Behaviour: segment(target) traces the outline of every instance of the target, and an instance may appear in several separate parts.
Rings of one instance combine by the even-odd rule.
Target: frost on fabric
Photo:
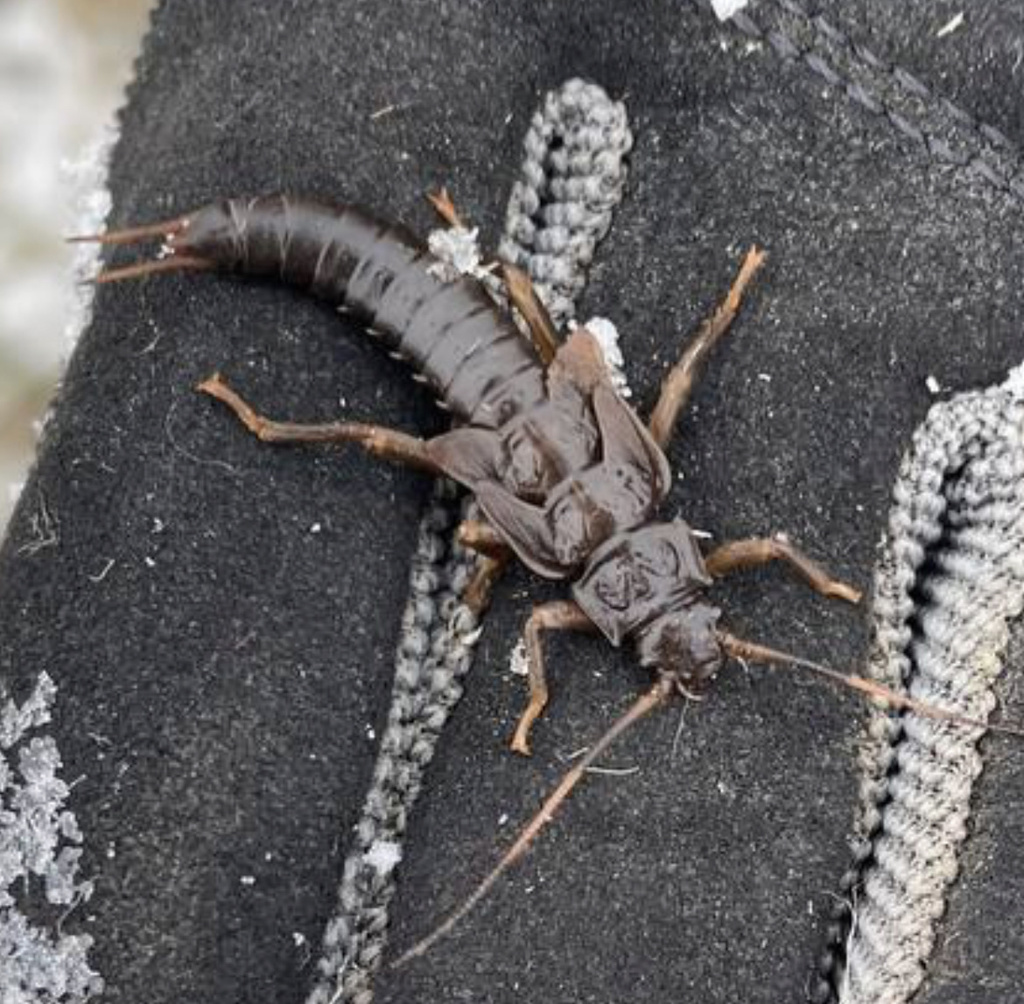
[[[450,282],[462,275],[467,275],[480,278],[487,274],[481,266],[481,256],[478,241],[478,228],[466,229],[459,226],[433,230],[428,236],[428,249],[439,261],[428,267],[428,271],[443,281]]]
[[[441,281],[450,282],[463,275],[472,276],[480,281],[500,299],[503,292],[500,283],[487,267],[481,265],[482,256],[480,251],[477,228],[448,227],[433,230],[428,236],[428,248],[438,260],[427,269]],[[630,398],[631,392],[623,369],[624,359],[619,344],[619,334],[612,321],[595,316],[584,325],[596,338],[602,350],[614,387],[623,398]]]
[[[509,665],[510,672],[516,675],[523,676],[528,676],[529,664],[527,655],[525,638],[520,637],[513,649],[510,656]]]
[[[1009,392],[1016,396],[1024,395],[1024,364],[1012,368],[1004,385]]]
[[[602,351],[614,387],[621,397],[628,398],[632,395],[623,369],[624,359],[619,343],[619,334],[613,322],[603,317],[593,317],[582,326],[595,337]]]
[[[27,735],[49,722],[57,687],[45,672],[38,679],[34,692],[20,705],[8,698],[0,708],[0,961],[0,1003],[5,1004],[50,1004],[58,1001],[74,1004],[88,999],[102,989],[102,979],[89,967],[86,956],[93,940],[89,936],[60,934],[60,922],[74,905],[90,897],[93,883],[76,881],[82,836],[74,814],[63,807],[71,789],[57,776],[62,762],[52,737]],[[40,887],[47,903],[64,908],[49,927],[35,925],[19,910],[19,897],[34,895]]]
[[[711,0],[712,6],[716,15],[720,21],[724,21],[728,19],[748,4],[749,0]]]
[[[77,158],[64,160],[61,164],[61,180],[67,193],[66,216],[69,233],[88,234],[102,231],[113,202],[107,183],[110,156],[117,133],[113,125],[108,125],[92,143],[85,147]],[[72,244],[71,281],[66,285],[65,326],[66,346],[70,351],[91,319],[95,288],[89,281],[99,272],[101,261],[101,245],[93,243]]]
[[[388,875],[400,863],[402,856],[402,847],[396,842],[378,839],[374,841],[364,856],[364,863],[382,875]]]
[[[47,229],[62,230],[67,234],[88,234],[101,232],[112,205],[111,195],[107,185],[109,159],[117,134],[112,124],[101,130],[97,138],[83,149],[78,157],[62,160],[60,166],[60,188],[65,195],[60,208],[60,224]],[[59,296],[50,297],[55,303],[61,300],[64,338],[64,357],[72,351],[81,334],[91,321],[95,289],[91,281],[101,269],[101,244],[84,242],[69,245],[68,281],[64,282]],[[8,484],[8,498],[11,510],[19,495],[23,482]],[[48,412],[36,429],[37,438],[49,417]],[[0,1004],[8,1003],[0,997]],[[0,504],[0,513],[6,508]]]

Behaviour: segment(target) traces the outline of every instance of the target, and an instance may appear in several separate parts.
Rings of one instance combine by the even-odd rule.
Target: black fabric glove
[[[471,892],[568,764],[649,682],[630,652],[585,635],[550,635],[545,645],[553,693],[527,762],[506,750],[526,689],[506,668],[531,604],[563,593],[517,569],[498,586],[459,708],[444,732],[402,845],[375,845],[384,904],[339,911],[337,893],[385,729],[413,556],[433,490],[428,477],[378,463],[355,448],[266,447],[193,386],[217,369],[268,415],[307,421],[353,418],[430,435],[446,422],[406,371],[322,305],[270,284],[183,274],[100,288],[0,562],[0,668],[19,707],[44,670],[57,684],[52,727],[83,839],[79,875],[96,889],[62,921],[62,932],[94,937],[90,958],[113,1002],[353,1001],[775,1001],[826,1000],[842,982],[851,901],[860,910],[886,825],[871,815],[901,797],[887,744],[862,740],[863,705],[812,679],[730,665],[699,706],[673,705],[631,731],[603,762],[622,773],[591,776],[533,852],[448,939],[398,972],[386,965]],[[869,587],[900,463],[935,398],[1000,383],[1024,355],[1019,320],[1020,113],[1010,94],[1024,37],[1010,4],[982,3],[946,34],[932,3],[867,0],[812,8],[762,0],[725,25],[700,4],[386,4],[305,0],[292,6],[165,2],[154,16],[111,166],[112,227],[170,217],[220,196],[291,190],[365,204],[424,233],[437,224],[423,193],[446,185],[486,247],[497,247],[532,114],[570,78],[593,80],[627,107],[633,141],[626,192],[597,251],[577,313],[609,317],[619,328],[635,405],[644,415],[687,336],[728,288],[745,248],[756,242],[770,256],[737,323],[713,357],[668,452],[678,483],[665,509],[721,541],[784,532],[839,577]],[[928,971],[919,1002],[1015,1000],[1024,953],[1020,882],[1011,851],[1022,784],[1020,748],[993,737],[950,908],[923,956],[898,923],[882,944],[861,947],[843,1001],[905,1000]],[[942,519],[931,550],[896,546],[877,591],[887,605],[855,609],[821,599],[779,567],[734,577],[714,590],[730,631],[848,670],[864,671],[871,615],[882,631],[870,665],[888,668],[893,584],[908,563],[920,577],[899,580],[901,645],[909,651],[943,615],[928,583],[948,572],[943,550],[970,549]],[[1021,530],[1013,491],[1016,383],[979,419],[973,405],[940,413],[940,451],[925,437],[901,502],[916,514],[974,512],[957,487],[970,462],[990,457],[1008,510],[998,561],[980,547],[961,578],[1006,597],[991,630],[1019,611]],[[946,799],[942,779],[930,779],[929,806]],[[857,868],[849,873],[849,838],[858,825]],[[410,806],[419,780],[394,781]],[[899,736],[897,724],[876,718],[876,734]],[[54,911],[32,904],[41,925]]]

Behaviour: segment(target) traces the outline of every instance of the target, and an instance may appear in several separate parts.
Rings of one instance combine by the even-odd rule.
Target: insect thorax
[[[613,644],[619,645],[624,638],[640,634],[665,614],[686,609],[702,602],[704,589],[712,583],[691,530],[682,520],[670,523],[650,524],[612,536],[590,555],[582,575],[573,586],[573,597],[587,615]]]

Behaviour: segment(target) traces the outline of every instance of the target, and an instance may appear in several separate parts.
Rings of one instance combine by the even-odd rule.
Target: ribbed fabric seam
[[[729,23],[745,36],[764,43],[786,62],[801,62],[830,88],[839,89],[871,116],[886,121],[897,134],[935,162],[967,172],[1017,200],[1024,198],[1024,165],[1014,143],[996,127],[987,124],[938,93],[911,72],[878,56],[873,50],[852,38],[821,13],[811,13],[794,0],[763,0],[731,16]],[[699,6],[710,9],[709,0],[696,0]]]

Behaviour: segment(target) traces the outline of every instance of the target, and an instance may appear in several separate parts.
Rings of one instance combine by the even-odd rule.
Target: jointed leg
[[[705,559],[707,570],[713,577],[721,577],[735,570],[755,567],[777,560],[785,561],[815,590],[826,597],[843,600],[853,604],[859,603],[862,595],[859,590],[840,581],[832,579],[819,565],[786,540],[779,538],[755,538],[722,544]]]
[[[728,330],[738,311],[745,291],[765,258],[764,252],[753,246],[747,253],[729,293],[711,316],[703,321],[676,364],[664,380],[659,399],[651,414],[649,426],[653,439],[664,449],[672,435],[679,416],[690,396],[698,370],[713,347]]]
[[[428,456],[425,441],[388,428],[361,423],[343,422],[320,424],[301,424],[272,421],[257,412],[222,380],[218,373],[198,385],[197,389],[227,404],[246,427],[262,441],[277,443],[352,442],[360,445],[370,453],[397,464],[414,467],[435,474],[442,473]]]
[[[535,607],[525,626],[524,634],[526,647],[530,693],[530,700],[518,723],[511,745],[514,752],[530,756],[529,733],[532,725],[542,712],[548,701],[548,692],[544,668],[541,634],[542,630],[564,630],[569,629],[582,631],[593,630],[594,625],[578,605],[572,601],[555,601]]]
[[[509,300],[526,322],[529,330],[532,343],[542,363],[546,366],[554,359],[558,348],[558,338],[556,328],[546,308],[536,292],[528,274],[518,267],[505,262],[501,268]]]
[[[456,534],[457,540],[463,546],[482,554],[492,557],[506,556],[510,551],[509,546],[497,531],[488,523],[482,520],[468,519],[459,524]]]
[[[557,350],[558,342],[556,329],[544,305],[537,295],[527,274],[516,266],[506,263],[501,266],[507,294],[510,301],[526,322],[532,343],[544,366],[548,365],[554,357]],[[441,188],[437,193],[428,193],[427,198],[441,219],[451,228],[467,229],[446,188]]]
[[[477,615],[482,614],[490,604],[493,589],[504,573],[511,559],[511,550],[500,556],[483,555],[476,571],[463,593],[462,598],[466,605]]]
[[[456,530],[456,538],[461,545],[479,553],[482,557],[475,574],[463,593],[463,601],[478,615],[488,606],[493,589],[510,562],[513,554],[512,550],[489,524],[480,520],[464,520]]]
[[[428,192],[426,198],[440,217],[451,228],[466,229],[464,224],[446,188],[442,187],[438,192]]]

